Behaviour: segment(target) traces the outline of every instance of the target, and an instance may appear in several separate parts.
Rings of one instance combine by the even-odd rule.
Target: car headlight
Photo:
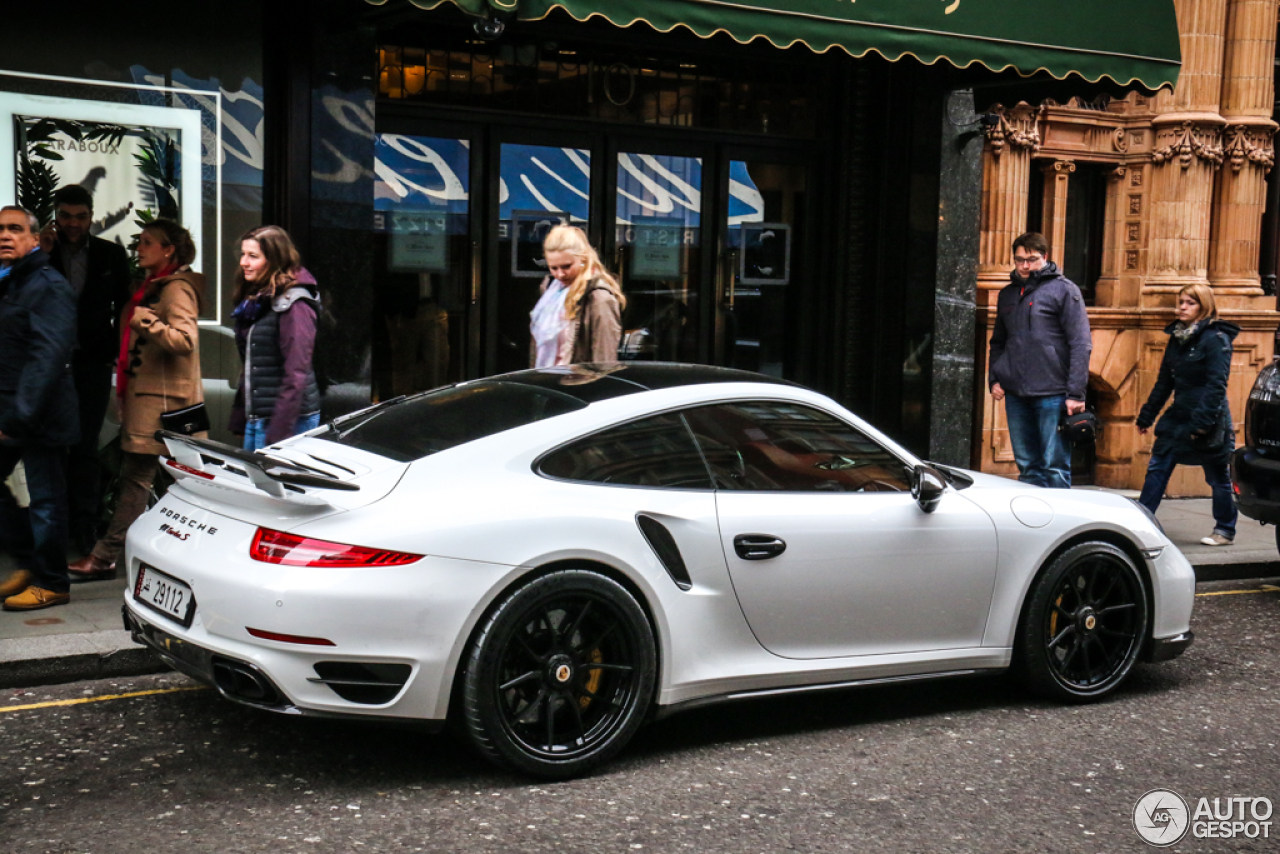
[[[1154,513],[1135,499],[1130,499],[1162,534],[1165,535],[1165,531],[1162,525]]]

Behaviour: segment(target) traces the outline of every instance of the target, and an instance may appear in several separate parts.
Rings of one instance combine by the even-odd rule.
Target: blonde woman
[[[1152,393],[1136,419],[1139,432],[1145,435],[1171,394],[1174,400],[1155,425],[1156,437],[1139,503],[1155,513],[1176,465],[1201,465],[1211,490],[1215,528],[1201,543],[1216,546],[1230,545],[1235,538],[1237,515],[1229,469],[1229,457],[1235,443],[1231,417],[1226,397],[1233,343],[1241,328],[1235,324],[1218,318],[1213,292],[1207,284],[1193,283],[1180,289],[1175,308],[1176,321],[1165,328],[1170,337]]]
[[[541,285],[541,296],[531,315],[531,329],[535,367],[585,362],[616,362],[621,335],[621,312],[627,302],[617,281],[604,268],[582,229],[560,224],[549,231],[543,246],[549,274]]]

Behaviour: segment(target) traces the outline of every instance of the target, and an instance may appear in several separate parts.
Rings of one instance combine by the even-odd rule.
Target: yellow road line
[[[131,698],[143,696],[199,690],[208,690],[207,686],[199,685],[164,689],[156,689],[129,693],[63,700],[4,707],[0,707],[0,713],[11,712],[34,709],[68,706],[87,703]]]
[[[1198,597],[1211,596],[1249,594],[1280,592],[1280,588],[1272,585],[1261,585],[1261,587],[1257,589],[1217,591],[1212,591],[1194,594]]]

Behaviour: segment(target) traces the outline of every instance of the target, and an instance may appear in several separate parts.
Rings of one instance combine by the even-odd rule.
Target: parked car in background
[[[1233,452],[1231,470],[1237,506],[1241,514],[1264,523],[1278,526],[1276,531],[1277,545],[1280,550],[1280,370],[1275,362],[1259,373],[1251,390],[1246,407],[1243,445]]]
[[[1011,669],[1036,693],[1071,703],[1097,700],[1120,688],[1139,660],[1166,661],[1188,648],[1195,579],[1190,564],[1140,505],[1109,492],[1049,490],[922,461],[826,396],[760,374],[703,366],[626,362],[517,372],[388,400],[256,453],[171,434],[166,439],[174,485],[128,534],[125,619],[134,636],[170,665],[217,688],[228,700],[283,713],[442,723],[451,715],[484,757],[528,775],[558,779],[584,773],[615,755],[652,714],[714,702],[790,692]]]

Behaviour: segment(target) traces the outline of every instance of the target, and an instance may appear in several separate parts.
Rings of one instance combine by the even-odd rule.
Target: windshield
[[[411,462],[452,447],[524,425],[584,408],[588,404],[560,392],[516,383],[479,381],[441,389],[383,405],[348,417],[314,437],[353,447],[403,462]]]

